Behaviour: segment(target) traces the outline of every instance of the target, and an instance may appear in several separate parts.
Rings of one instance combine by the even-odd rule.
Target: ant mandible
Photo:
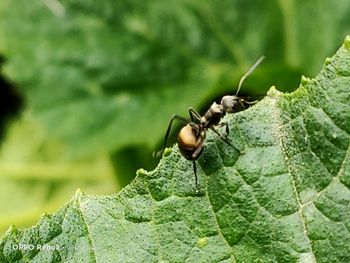
[[[181,116],[174,114],[171,119],[168,126],[165,137],[163,148],[161,152],[164,152],[171,129],[174,120],[178,120],[187,124],[180,130],[177,140],[178,142],[178,147],[181,153],[187,160],[191,160],[193,163],[193,168],[195,176],[196,193],[199,193],[196,165],[195,161],[199,158],[203,150],[206,136],[206,131],[209,129],[215,133],[227,144],[239,151],[227,138],[229,131],[228,123],[224,122],[219,123],[226,113],[233,113],[238,104],[242,105],[246,104],[250,105],[256,103],[247,101],[237,96],[244,81],[256,68],[263,60],[265,56],[261,56],[242,77],[239,82],[235,95],[227,95],[222,97],[220,104],[213,103],[202,117],[196,110],[191,107],[189,109],[190,120]],[[215,127],[221,127],[226,126],[226,133],[224,136],[217,131]]]

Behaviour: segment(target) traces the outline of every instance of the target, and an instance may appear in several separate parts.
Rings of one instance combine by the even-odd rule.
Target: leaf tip
[[[281,92],[277,90],[275,86],[271,86],[271,87],[267,93],[267,95],[271,97],[275,96],[279,96],[281,93]]]
[[[169,156],[171,153],[172,152],[172,148],[165,148],[163,155],[165,157]]]
[[[311,79],[303,75],[301,77],[301,83],[303,86],[306,85],[311,82]]]
[[[16,226],[12,224],[8,229],[5,234],[5,236],[10,236],[14,235],[14,236],[18,235],[20,231]]]
[[[136,173],[137,176],[147,176],[148,175],[148,171],[142,168],[141,168],[137,170]]]
[[[79,188],[78,188],[75,193],[74,195],[74,199],[77,200],[78,200],[85,195],[83,191]]]
[[[49,214],[46,212],[45,212],[41,214],[40,219],[41,220],[43,220],[47,218],[50,218],[50,214]]]
[[[327,66],[327,65],[331,64],[332,60],[330,57],[327,57],[325,60],[324,64]]]
[[[344,40],[344,46],[349,52],[350,50],[350,35],[347,35]]]

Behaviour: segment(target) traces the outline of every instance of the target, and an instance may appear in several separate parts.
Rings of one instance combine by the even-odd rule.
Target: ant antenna
[[[235,95],[236,96],[237,96],[244,81],[260,64],[263,60],[264,60],[265,56],[261,56],[252,66],[241,78],[239,82],[237,91]]]

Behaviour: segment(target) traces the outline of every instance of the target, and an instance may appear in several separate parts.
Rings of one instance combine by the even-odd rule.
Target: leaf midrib
[[[293,176],[292,166],[290,163],[290,159],[287,154],[284,145],[283,137],[284,137],[283,130],[282,132],[281,127],[283,127],[283,123],[281,119],[282,114],[281,109],[277,107],[278,101],[282,99],[281,95],[280,97],[273,96],[271,100],[271,107],[273,114],[273,118],[275,119],[277,135],[282,154],[283,154],[286,161],[286,165],[288,170],[288,175],[290,176],[292,184],[294,194],[297,202],[298,210],[299,217],[302,223],[303,228],[303,232],[309,244],[310,254],[311,252],[313,262],[316,263],[316,260],[313,243],[310,237],[309,238],[309,233],[305,217],[303,213],[304,206],[301,201],[299,193],[296,186],[296,179],[294,175]]]

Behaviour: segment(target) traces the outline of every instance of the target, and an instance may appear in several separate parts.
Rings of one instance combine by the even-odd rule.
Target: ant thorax
[[[220,121],[224,114],[225,113],[221,104],[217,104],[215,101],[210,107],[209,109],[204,115],[201,119],[201,123],[204,127],[208,127],[213,125],[217,125]]]

